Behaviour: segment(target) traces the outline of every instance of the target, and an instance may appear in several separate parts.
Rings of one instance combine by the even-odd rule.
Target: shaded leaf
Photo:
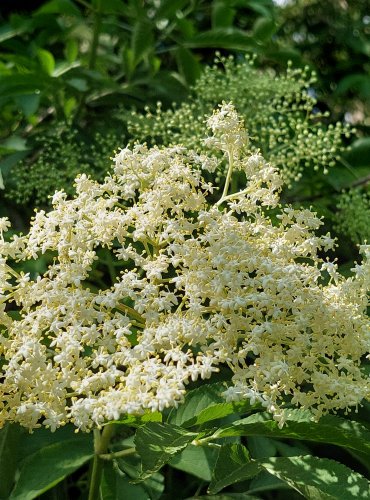
[[[346,160],[354,167],[359,167],[363,166],[366,167],[370,167],[370,137],[362,137],[353,142],[350,149],[345,156]]]
[[[1,473],[0,490],[0,498],[9,498],[9,495],[14,483],[15,474],[17,466],[18,452],[18,448],[23,431],[18,425],[7,423],[0,431],[0,469]]]
[[[175,468],[193,475],[208,482],[211,482],[212,474],[217,458],[218,450],[214,448],[189,445],[171,460],[170,465]]]
[[[47,2],[38,9],[35,13],[35,15],[42,14],[62,14],[72,16],[78,16],[81,14],[78,8],[75,3],[70,0],[52,0]]]
[[[342,498],[346,500],[364,498],[370,498],[370,484],[364,477],[341,464],[333,460],[319,458],[308,455],[300,457],[272,457],[268,460],[260,463],[261,466],[271,474],[284,481],[308,499],[317,500]]]
[[[229,1],[221,0],[216,0],[212,2],[212,14],[211,12],[212,29],[223,28],[231,27],[236,13],[236,10],[231,7]]]
[[[316,500],[346,498],[344,499],[369,498],[370,492],[370,484],[365,478],[339,463],[332,460],[319,458],[311,456],[289,457],[272,457],[268,459],[254,460],[250,461],[246,449],[240,445],[227,445],[222,447],[216,466],[214,476],[209,488],[209,493],[216,493],[227,486],[249,479],[260,471],[264,470],[283,481],[303,495],[307,499]]]
[[[191,51],[181,46],[176,49],[176,58],[180,73],[181,73],[188,84],[190,85],[194,84],[199,77],[201,72],[201,67],[198,61],[191,52]]]
[[[86,434],[85,439],[72,439],[68,441],[64,441],[47,446],[39,450],[25,459],[20,469],[19,476],[14,489],[10,497],[11,500],[32,500],[53,487],[93,457],[93,450],[92,437]]]
[[[170,461],[172,457],[186,447],[197,435],[182,428],[177,426],[161,423],[151,422],[138,429],[135,438],[136,449],[142,460],[142,468],[143,472],[140,476],[139,480],[147,478],[154,472],[159,470],[162,466]]]
[[[276,31],[277,27],[273,19],[266,17],[259,17],[255,22],[253,28],[253,37],[260,41],[266,42]]]
[[[250,460],[249,453],[246,447],[240,444],[227,444],[222,446],[219,453],[212,480],[208,490],[210,494],[216,493],[227,486],[256,476],[263,468],[257,463],[259,462]]]
[[[15,100],[18,105],[22,110],[24,114],[27,118],[34,114],[35,114],[39,107],[40,101],[40,94],[36,93],[31,93],[33,94],[23,95],[17,96]]]
[[[302,410],[291,410],[287,417],[285,425],[280,429],[277,422],[273,420],[270,414],[266,413],[259,413],[243,419],[236,421],[230,426],[221,428],[216,432],[215,437],[242,436],[267,436],[281,438],[291,438],[299,440],[303,440],[328,443],[362,452],[366,450],[370,451],[370,431],[365,427],[357,422],[330,415],[322,417],[319,422],[312,422],[310,413]]]
[[[132,36],[131,43],[135,65],[139,63],[145,55],[153,49],[154,43],[154,39],[152,29],[152,25],[148,21],[144,20],[140,20],[135,23],[133,28],[133,32]]]
[[[135,500],[148,500],[148,494],[140,483],[135,485],[130,483],[130,479],[116,466],[112,462],[104,463],[104,468],[101,486],[101,492],[103,500],[125,500],[129,498],[135,498]]]

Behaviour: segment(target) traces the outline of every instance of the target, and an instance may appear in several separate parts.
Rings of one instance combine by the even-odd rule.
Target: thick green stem
[[[94,455],[90,477],[90,481],[89,490],[88,500],[101,500],[100,490],[100,486],[103,470],[103,466],[104,462],[99,455],[106,454],[109,444],[111,438],[114,433],[115,428],[113,424],[108,424],[110,425],[105,426],[102,432],[97,429],[94,430]]]

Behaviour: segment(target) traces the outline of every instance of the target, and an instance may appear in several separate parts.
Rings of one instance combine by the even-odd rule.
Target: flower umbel
[[[251,157],[243,150],[246,134],[231,104],[223,104],[210,120],[219,148],[245,172],[248,184],[240,193],[225,192],[214,202],[214,186],[203,179],[202,170],[210,165],[207,157],[181,147],[151,148],[141,144],[121,150],[116,156],[114,171],[100,184],[83,175],[76,179],[76,196],[69,200],[64,192],[55,193],[51,212],[37,211],[28,235],[1,241],[1,331],[0,344],[3,383],[0,390],[0,425],[10,420],[32,429],[42,424],[53,429],[72,421],[82,431],[129,413],[140,414],[147,410],[159,411],[182,402],[188,382],[211,377],[221,364],[229,365],[233,380],[224,395],[229,399],[249,398],[262,404],[282,422],[285,402],[312,409],[317,417],[328,411],[353,407],[369,396],[369,383],[360,365],[369,348],[369,322],[366,312],[370,276],[369,247],[363,245],[364,262],[356,266],[354,277],[345,279],[318,254],[334,245],[329,236],[314,234],[322,223],[311,211],[278,206],[281,181],[277,171],[256,152]],[[49,251],[54,259],[45,273],[35,278],[15,272],[7,261],[34,259]],[[110,255],[110,264],[120,272],[110,285],[96,279],[102,253]],[[271,222],[270,209],[279,210],[278,223]],[[7,221],[2,221],[1,228],[7,230]],[[329,272],[329,284],[323,283]]]

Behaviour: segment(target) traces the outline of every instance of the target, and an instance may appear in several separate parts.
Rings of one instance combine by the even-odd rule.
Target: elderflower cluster
[[[188,382],[211,378],[221,365],[228,365],[232,377],[224,398],[231,400],[247,398],[264,406],[282,423],[285,403],[313,409],[317,417],[328,411],[353,407],[369,396],[369,383],[360,366],[369,349],[369,321],[365,313],[370,276],[370,246],[363,246],[364,262],[356,265],[353,277],[345,280],[337,271],[335,264],[321,258],[321,252],[333,247],[331,236],[315,234],[322,223],[311,211],[278,206],[282,181],[276,170],[258,153],[249,154],[242,147],[246,132],[232,104],[224,104],[208,120],[213,140],[229,160],[227,182],[221,196],[204,177],[204,169],[214,166],[207,156],[181,147],[149,148],[143,144],[122,150],[116,155],[113,173],[100,184],[81,174],[76,180],[76,195],[69,199],[63,190],[55,193],[51,212],[37,211],[28,234],[5,241],[2,235],[9,227],[6,218],[0,221],[1,324],[0,347],[2,384],[0,388],[0,426],[11,420],[31,429],[43,425],[53,430],[69,422],[85,431],[128,413],[137,414],[164,409],[182,402]],[[36,277],[15,271],[12,262],[38,258],[45,253],[52,261],[46,272]],[[248,181],[241,192],[231,192],[233,168],[243,171]],[[102,253],[118,273],[112,284],[102,281]],[[270,218],[271,209],[279,210],[277,223]]]
[[[230,56],[217,58],[213,67],[206,67],[193,89],[189,99],[177,107],[163,110],[160,102],[154,112],[148,108],[146,115],[133,111],[130,116],[123,114],[129,132],[134,139],[150,143],[168,145],[180,143],[187,147],[201,149],[204,132],[204,120],[216,105],[224,100],[230,100],[236,103],[238,111],[244,120],[249,134],[253,141],[251,147],[255,152],[260,151],[266,159],[278,168],[285,183],[289,186],[300,179],[305,169],[310,168],[327,172],[330,167],[334,166],[345,148],[343,144],[343,136],[350,136],[350,129],[340,123],[324,125],[328,115],[319,112],[313,89],[316,77],[307,67],[303,69],[295,69],[288,65],[286,74],[277,75],[271,70],[260,71],[253,67],[253,61],[247,58],[243,61],[237,62]]]

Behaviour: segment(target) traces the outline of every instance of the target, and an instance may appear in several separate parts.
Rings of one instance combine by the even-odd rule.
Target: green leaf
[[[259,17],[255,22],[253,28],[253,37],[259,41],[266,42],[276,31],[277,27],[273,19],[266,17]]]
[[[3,175],[7,175],[11,170],[12,167],[16,165],[19,161],[26,157],[28,153],[28,151],[19,151],[7,156],[1,160],[0,161],[0,171],[1,171]]]
[[[104,464],[103,475],[101,485],[101,492],[103,500],[126,500],[130,498],[137,500],[148,500],[148,494],[142,486],[141,484],[131,484],[129,478],[115,466],[110,462]]]
[[[69,85],[80,92],[84,92],[88,90],[88,86],[86,80],[82,78],[72,78],[67,80],[68,85]]]
[[[284,481],[306,498],[311,500],[338,499],[342,498],[347,500],[365,498],[370,498],[370,484],[364,477],[341,464],[333,460],[319,458],[308,455],[299,457],[274,457],[259,463],[266,471]]]
[[[264,470],[283,481],[288,485],[302,494],[305,498],[313,500],[335,499],[342,498],[347,500],[359,498],[369,498],[370,492],[370,484],[365,478],[339,463],[332,460],[319,458],[311,456],[289,457],[272,457],[268,459],[254,460],[250,461],[246,448],[241,445],[225,445],[221,449],[214,473],[214,477],[209,488],[210,493],[216,493],[227,486],[249,479],[257,475],[260,471]]]
[[[269,413],[259,413],[240,420],[235,421],[231,426],[220,428],[216,433],[216,438],[235,436],[265,436],[281,438],[290,438],[294,439],[328,443],[362,452],[366,450],[370,453],[370,431],[365,427],[357,422],[330,415],[322,417],[319,422],[312,422],[310,412],[299,410],[291,410],[288,415],[284,426],[280,429]]]
[[[201,411],[216,403],[224,403],[225,400],[222,396],[222,392],[226,391],[226,386],[222,383],[205,384],[198,388],[187,392],[184,401],[177,409],[173,409],[170,413],[168,420],[171,423],[180,426],[185,426],[194,420]]]
[[[79,50],[78,48],[78,44],[76,39],[68,39],[65,48],[64,53],[68,63],[73,63],[77,58]]]
[[[122,0],[93,0],[93,4],[95,8],[99,9],[100,12],[104,14],[115,14],[124,13],[127,8]]]
[[[335,94],[340,95],[346,94],[349,91],[356,94],[360,93],[363,97],[370,97],[370,78],[368,74],[351,74],[341,79],[337,86],[335,90]]]
[[[135,23],[133,28],[133,32],[131,42],[131,46],[133,53],[135,64],[136,65],[153,49],[154,45],[154,39],[152,29],[152,25],[148,21],[144,20],[140,20]]]
[[[346,154],[345,157],[348,163],[349,163],[354,167],[370,167],[370,137],[362,137],[353,142],[350,149]]]
[[[210,495],[191,497],[189,497],[185,500],[196,500],[200,499],[213,500],[261,500],[257,497],[244,493],[224,493],[226,494],[214,495]]]
[[[0,431],[0,469],[1,473],[0,490],[0,498],[8,498],[14,483],[15,474],[17,466],[18,454],[18,449],[23,431],[18,425],[7,423]]]
[[[187,427],[198,425],[227,416],[231,414],[240,413],[250,410],[252,408],[248,400],[238,403],[226,403],[222,393],[226,390],[226,386],[222,382],[218,383],[202,385],[202,386],[187,393],[185,397],[185,401],[176,409],[172,410],[169,416],[168,421],[176,425]]]
[[[139,478],[140,481],[148,477],[154,472],[158,471],[162,466],[170,461],[174,455],[178,453],[188,445],[197,435],[182,428],[177,426],[161,423],[151,422],[138,429],[135,438],[136,449],[142,460],[142,473]]]
[[[141,488],[146,492],[148,500],[159,500],[162,496],[164,489],[164,476],[158,472],[156,472],[143,481],[136,481]],[[120,471],[124,473],[130,480],[132,485],[140,476],[141,465],[140,458],[136,455],[131,455],[117,460],[117,465]],[[125,497],[129,499],[133,497]]]
[[[71,98],[66,99],[63,105],[63,110],[64,114],[67,119],[71,117],[73,113],[73,112],[77,107],[77,100],[73,97],[69,97]]]
[[[35,13],[35,15],[44,14],[62,14],[70,16],[80,16],[81,12],[75,4],[75,3],[70,0],[51,0],[40,7]]]
[[[19,26],[15,27],[8,23],[7,24],[3,24],[0,28],[0,43],[17,36],[27,32],[29,29],[31,24],[30,20],[24,20]]]
[[[274,4],[271,0],[242,0],[242,6],[244,7],[248,6],[249,8],[257,13],[261,14],[263,16],[268,17],[272,15],[272,11]]]
[[[39,107],[40,101],[40,94],[34,93],[30,94],[17,96],[15,100],[17,104],[22,110],[24,114],[27,118],[34,114],[35,114]]]
[[[0,144],[1,151],[13,152],[18,151],[25,151],[28,149],[26,139],[18,135],[14,134],[5,140]]]
[[[231,7],[229,1],[221,0],[216,0],[212,2],[212,12],[211,17],[212,25],[212,29],[223,28],[227,28],[232,26],[233,22],[236,12],[236,10]]]
[[[226,444],[220,449],[212,480],[208,490],[210,494],[216,493],[227,486],[256,476],[263,468],[257,463],[259,462],[250,460],[249,453],[245,446],[238,444]]]
[[[51,52],[48,51],[44,49],[38,49],[37,52],[37,56],[41,65],[42,69],[50,76],[51,76],[54,70],[55,66],[55,62],[54,57]]]
[[[186,81],[189,85],[193,85],[200,75],[201,71],[201,67],[198,61],[194,56],[191,51],[181,46],[176,49],[176,58],[178,67],[180,72],[183,76]]]
[[[255,494],[272,490],[291,489],[291,487],[285,482],[265,471],[261,471],[255,478],[253,478],[249,485],[248,492],[250,494]]]
[[[189,445],[170,461],[170,465],[175,468],[193,475],[210,483],[212,477],[212,473],[217,459],[218,450],[214,448]]]
[[[12,500],[32,500],[53,487],[93,457],[93,449],[92,438],[89,434],[82,439],[73,439],[52,444],[41,449],[26,458],[22,464],[17,482],[13,491],[9,498]]]
[[[208,47],[213,48],[219,48],[241,50],[249,50],[255,46],[255,42],[253,38],[242,30],[231,27],[229,28],[221,28],[205,31],[196,35],[184,43],[184,46],[191,48],[204,48]]]

